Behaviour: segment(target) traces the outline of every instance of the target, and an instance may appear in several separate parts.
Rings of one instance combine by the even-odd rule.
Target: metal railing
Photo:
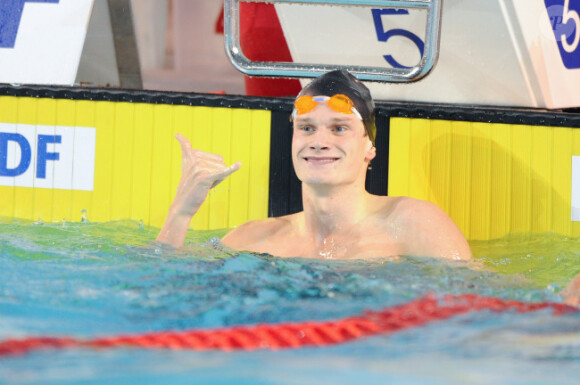
[[[245,56],[240,45],[240,19],[239,4],[241,0],[225,0],[224,15],[224,30],[226,51],[233,65],[240,71],[249,76],[284,77],[312,78],[334,69],[346,69],[363,81],[388,82],[411,82],[419,80],[427,75],[434,67],[438,57],[441,24],[442,0],[299,0],[268,0],[267,3],[283,3],[316,4],[393,8],[422,9],[427,10],[427,18],[424,49],[421,59],[416,66],[408,68],[394,68],[354,65],[350,66],[340,65],[286,62],[252,61]],[[254,2],[262,2],[265,0],[250,0]]]

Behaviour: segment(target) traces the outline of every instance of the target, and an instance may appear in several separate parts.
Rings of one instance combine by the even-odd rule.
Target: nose
[[[329,149],[329,134],[327,129],[323,128],[319,128],[311,137],[311,141],[309,147],[310,149],[315,150],[324,150]]]

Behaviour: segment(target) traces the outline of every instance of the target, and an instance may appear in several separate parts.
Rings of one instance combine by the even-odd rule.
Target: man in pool
[[[407,197],[376,196],[365,191],[365,179],[369,164],[376,154],[374,143],[375,134],[374,103],[367,87],[346,71],[332,71],[317,78],[305,87],[296,99],[293,114],[292,160],[297,176],[302,181],[303,211],[292,215],[248,222],[234,229],[223,238],[222,242],[233,249],[263,253],[282,257],[332,258],[336,259],[367,258],[406,255],[462,260],[471,260],[470,248],[464,236],[448,215],[432,203]],[[193,149],[189,141],[181,135],[176,135],[182,147],[182,174],[176,195],[157,240],[175,247],[183,245],[190,222],[206,198],[210,190],[242,166],[239,162],[229,166],[224,164],[221,156]]]

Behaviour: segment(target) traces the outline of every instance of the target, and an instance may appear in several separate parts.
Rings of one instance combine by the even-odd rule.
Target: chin
[[[337,183],[332,183],[331,181],[325,180],[321,178],[309,178],[305,180],[302,180],[302,183],[314,186],[329,186]]]
[[[302,181],[302,183],[315,186],[331,186],[340,184],[341,181],[336,178],[332,178],[331,175],[308,175],[310,176],[300,177],[298,179]]]

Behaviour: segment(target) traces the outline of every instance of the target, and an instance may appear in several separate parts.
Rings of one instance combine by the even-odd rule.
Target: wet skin
[[[322,102],[311,111],[295,118],[293,127],[292,156],[295,171],[302,184],[304,211],[293,215],[250,222],[235,229],[223,238],[222,242],[235,249],[269,253],[281,257],[297,256],[315,258],[369,258],[402,255],[417,255],[456,259],[471,259],[471,254],[465,238],[447,215],[436,206],[430,203],[406,197],[384,197],[372,195],[364,191],[366,172],[370,161],[376,156],[376,150],[367,135],[362,121],[354,115],[336,112]]]

